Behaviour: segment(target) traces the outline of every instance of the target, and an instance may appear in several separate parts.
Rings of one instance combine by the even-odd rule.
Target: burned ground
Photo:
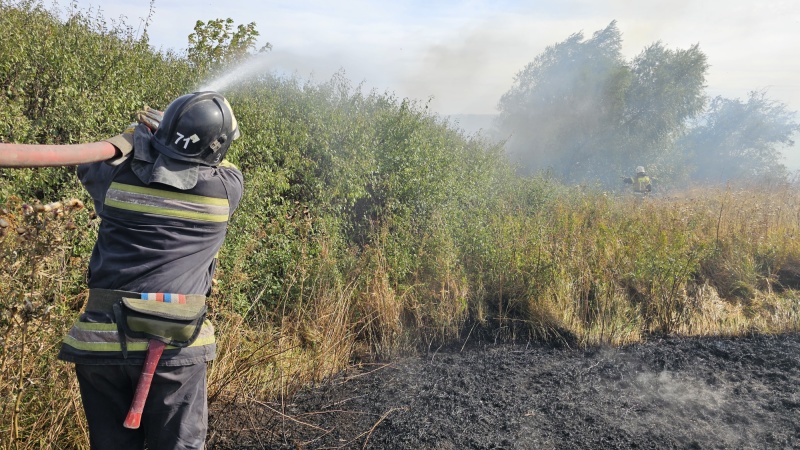
[[[318,449],[327,448],[418,449],[767,449],[800,448],[800,334],[728,338],[695,338],[663,337],[620,348],[569,349],[539,344],[518,345],[480,344],[377,365],[365,365],[351,369],[282,403],[212,405],[209,449]]]

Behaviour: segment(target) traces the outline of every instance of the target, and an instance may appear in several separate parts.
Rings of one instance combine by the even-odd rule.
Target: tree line
[[[651,44],[629,62],[621,55],[622,35],[613,20],[607,27],[596,32],[587,40],[581,31],[548,47],[516,75],[513,85],[500,99],[496,130],[505,141],[508,153],[524,172],[549,171],[567,182],[599,182],[608,187],[618,183],[618,175],[629,174],[635,166],[643,165],[666,184],[717,183],[733,180],[783,180],[788,170],[781,162],[780,148],[794,144],[792,136],[800,130],[796,114],[783,103],[768,98],[765,91],[753,90],[745,100],[717,97],[709,99],[705,94],[708,57],[697,44],[685,49],[669,49],[661,41]]]

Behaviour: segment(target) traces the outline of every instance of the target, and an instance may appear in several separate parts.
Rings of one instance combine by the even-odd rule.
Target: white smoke
[[[747,412],[739,410],[737,405],[731,402],[729,387],[723,381],[719,385],[709,384],[706,380],[698,379],[680,372],[662,371],[657,373],[649,372],[642,372],[633,377],[630,388],[625,392],[637,405],[647,405],[645,410],[626,417],[627,425],[637,428],[652,427],[655,433],[663,432],[667,435],[677,436],[684,435],[687,439],[686,445],[692,446],[690,436],[699,436],[716,440],[721,446],[737,448],[752,440],[760,430],[757,421],[750,417],[748,429],[743,429],[735,423],[743,415],[750,416]],[[730,418],[736,418],[733,423],[729,423]]]

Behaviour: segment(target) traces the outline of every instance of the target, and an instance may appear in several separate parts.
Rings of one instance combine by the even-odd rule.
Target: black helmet
[[[211,91],[205,91],[184,95],[174,100],[164,112],[162,121],[151,142],[154,148],[164,155],[174,159],[212,166],[219,164],[223,159],[232,142],[239,137],[238,125],[229,103],[221,94]]]

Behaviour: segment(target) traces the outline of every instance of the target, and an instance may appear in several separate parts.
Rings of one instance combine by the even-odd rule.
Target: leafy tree
[[[662,43],[658,42],[649,46],[632,61],[632,82],[626,94],[626,107],[622,126],[619,131],[620,143],[619,166],[632,168],[638,165],[648,165],[663,180],[671,180],[672,185],[687,179],[688,173],[676,143],[686,133],[689,121],[702,113],[706,99],[704,93],[705,74],[708,67],[706,57],[696,44],[685,50],[670,50],[665,48]]]
[[[583,33],[575,33],[563,42],[550,46],[517,74],[513,87],[502,96],[499,103],[500,115],[498,124],[501,131],[511,136],[507,144],[510,154],[529,170],[552,169],[567,179],[577,179],[584,176],[590,161],[595,154],[608,152],[610,145],[607,124],[619,116],[624,105],[622,93],[629,83],[630,73],[624,65],[621,54],[621,36],[614,21],[608,27],[595,33],[591,39],[584,41]]]
[[[629,64],[621,56],[621,35],[614,20],[606,28],[595,33],[591,39],[584,41],[582,33],[574,34],[564,41],[548,48],[516,76],[514,86],[500,99],[498,129],[509,137],[507,149],[529,171],[548,169],[568,181],[604,180],[612,183],[621,169],[642,165],[660,168],[662,172],[674,172],[676,167],[674,142],[685,130],[685,121],[702,111],[706,58],[696,45],[686,50],[668,50],[660,43],[651,44]]]
[[[256,48],[256,40],[260,34],[256,28],[256,23],[252,22],[246,25],[240,24],[233,30],[234,21],[230,18],[225,19],[216,19],[205,22],[198,20],[194,28],[194,32],[189,37],[188,60],[197,68],[202,71],[223,67],[243,60],[250,56],[250,52]],[[267,43],[259,50],[262,52],[271,49],[271,44]]]
[[[752,91],[746,103],[738,99],[715,98],[711,101],[707,113],[702,119],[681,142],[681,146],[694,170],[693,178],[699,181],[720,182],[735,179],[758,179],[771,178],[782,179],[786,174],[786,168],[781,164],[779,147],[783,145],[793,145],[792,135],[800,129],[795,112],[788,110],[786,104],[768,99],[764,91]]]

